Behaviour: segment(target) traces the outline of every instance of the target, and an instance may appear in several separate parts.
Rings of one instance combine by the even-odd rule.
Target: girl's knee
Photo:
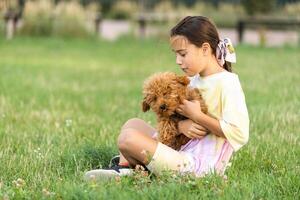
[[[125,151],[129,149],[134,143],[135,139],[136,131],[135,129],[127,128],[128,129],[123,129],[120,134],[118,138],[117,144],[120,151]]]
[[[124,130],[129,128],[132,129],[130,128],[134,128],[139,124],[144,123],[144,121],[138,118],[132,118],[130,119],[124,123],[124,124],[121,129],[122,130]]]

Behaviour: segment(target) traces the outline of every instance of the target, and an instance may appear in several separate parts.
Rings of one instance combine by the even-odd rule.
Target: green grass
[[[300,144],[299,140],[300,124],[300,100],[300,49],[287,47],[283,48],[259,48],[247,46],[237,46],[238,64],[234,67],[240,78],[246,97],[251,122],[249,143],[233,156],[231,168],[227,171],[228,181],[215,176],[206,177],[202,179],[180,178],[166,175],[160,178],[149,179],[138,174],[134,177],[122,179],[118,181],[95,183],[87,183],[82,180],[82,176],[85,171],[95,167],[106,166],[111,156],[117,153],[116,138],[123,123],[130,118],[139,117],[155,124],[154,114],[141,112],[141,88],[144,79],[152,73],[160,71],[180,71],[175,63],[174,56],[168,46],[167,40],[151,40],[141,41],[125,38],[116,43],[94,40],[72,40],[32,38],[17,38],[11,41],[0,40],[0,198],[21,199],[39,199],[43,198],[64,199],[198,199],[206,198],[229,199],[297,199],[300,194]],[[18,187],[16,181],[19,177],[25,181]]]

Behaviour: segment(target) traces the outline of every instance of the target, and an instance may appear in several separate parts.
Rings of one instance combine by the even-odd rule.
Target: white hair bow
[[[226,39],[221,40],[218,44],[216,51],[216,57],[220,66],[223,66],[225,62],[226,61],[232,63],[236,63],[236,56],[235,51],[232,44],[231,40],[228,38],[224,38]]]

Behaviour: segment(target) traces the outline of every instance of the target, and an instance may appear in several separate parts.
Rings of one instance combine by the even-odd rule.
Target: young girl
[[[238,150],[247,143],[249,132],[249,120],[243,91],[237,75],[231,72],[231,66],[230,62],[235,62],[235,55],[233,47],[229,39],[221,40],[215,26],[208,18],[200,16],[188,16],[179,22],[171,31],[170,41],[172,49],[176,55],[176,62],[184,73],[190,78],[190,87],[197,88],[201,91],[203,97],[208,107],[209,114],[202,113],[200,107],[200,102],[196,101],[184,101],[182,105],[178,108],[177,112],[189,118],[179,123],[178,128],[180,132],[192,139],[178,151],[172,149],[156,140],[157,131],[144,121],[136,118],[128,120],[122,127],[118,140],[118,147],[120,151],[120,156],[113,158],[109,169],[101,169],[89,171],[84,175],[86,179],[100,179],[132,174],[132,168],[139,164],[146,166],[146,168],[155,174],[159,174],[164,170],[173,170],[181,173],[188,172],[200,176],[210,173],[215,172],[219,174],[223,174],[226,167],[233,152]]]

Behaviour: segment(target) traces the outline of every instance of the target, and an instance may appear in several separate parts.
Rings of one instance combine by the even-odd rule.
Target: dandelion
[[[65,122],[66,126],[68,127],[72,126],[72,120],[71,119],[67,119]]]

